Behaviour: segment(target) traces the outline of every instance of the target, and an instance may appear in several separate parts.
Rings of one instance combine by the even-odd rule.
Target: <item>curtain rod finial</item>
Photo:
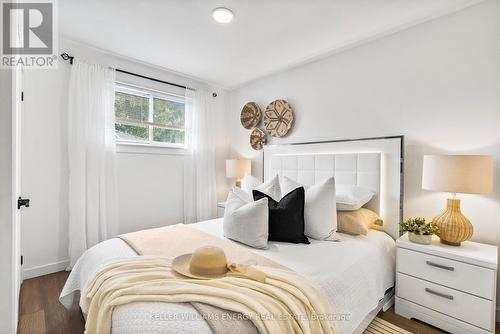
[[[62,58],[62,59],[67,61],[67,59],[72,66],[73,62],[74,57],[69,55],[68,53],[63,53],[60,55]]]

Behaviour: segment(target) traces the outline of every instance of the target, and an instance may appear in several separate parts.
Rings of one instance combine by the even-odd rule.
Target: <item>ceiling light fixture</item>
[[[213,10],[212,15],[213,18],[216,22],[225,24],[230,23],[233,19],[234,15],[233,13],[230,9],[223,7],[218,7]]]

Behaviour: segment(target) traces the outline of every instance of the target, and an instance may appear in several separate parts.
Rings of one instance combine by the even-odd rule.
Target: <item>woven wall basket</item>
[[[287,101],[283,100],[275,100],[268,105],[265,111],[264,116],[264,125],[266,130],[271,136],[276,137],[282,137],[286,135],[292,127],[294,119],[294,113],[291,107]]]
[[[261,122],[262,118],[262,112],[258,104],[254,102],[248,102],[243,107],[240,115],[240,119],[241,123],[245,129],[251,129],[255,127]]]
[[[251,147],[255,150],[261,150],[266,143],[267,141],[267,137],[265,133],[260,129],[258,128],[254,128],[256,129],[253,129],[250,135],[250,143]]]

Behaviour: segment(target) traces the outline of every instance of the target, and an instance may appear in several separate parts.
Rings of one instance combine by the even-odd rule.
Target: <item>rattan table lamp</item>
[[[456,193],[481,194],[493,191],[493,160],[491,156],[479,155],[425,155],[423,162],[422,188],[425,189],[452,193],[452,198],[447,199],[447,205],[445,211],[434,218],[433,222],[437,224],[439,228],[439,236],[442,243],[457,246],[462,242],[470,239],[473,234],[473,227],[469,220],[460,212],[460,200],[456,198]]]

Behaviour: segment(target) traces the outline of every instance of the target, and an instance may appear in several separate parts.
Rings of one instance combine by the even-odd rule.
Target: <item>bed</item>
[[[340,182],[368,186],[378,193],[366,206],[379,213],[384,220],[383,231],[372,230],[365,236],[353,236],[341,234],[341,242],[311,240],[310,245],[275,242],[270,242],[268,249],[264,250],[241,246],[303,275],[320,286],[333,308],[339,333],[362,333],[378,312],[389,307],[392,303],[395,271],[395,240],[399,235],[399,223],[402,212],[401,198],[402,186],[402,137],[290,145],[268,146],[264,152],[262,169],[265,178],[273,174],[286,175],[308,186],[329,175],[334,175]],[[112,333],[212,333],[209,326],[191,304],[183,303],[138,302],[120,306],[112,312]],[[93,272],[103,263],[114,258],[138,256],[122,239],[115,238],[103,242],[86,251],[75,265],[60,295],[60,302],[69,309],[79,297],[79,293]],[[190,225],[195,228],[223,239],[223,219],[215,219]]]

